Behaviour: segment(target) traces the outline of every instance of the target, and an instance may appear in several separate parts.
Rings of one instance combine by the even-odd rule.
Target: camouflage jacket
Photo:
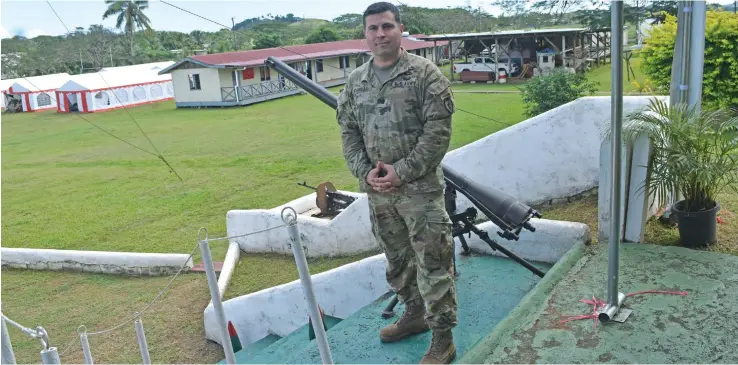
[[[375,75],[372,66],[373,59],[362,65],[351,73],[344,88],[339,95],[336,113],[337,121],[340,126],[344,157],[348,168],[360,182],[360,192],[371,192],[371,186],[366,183],[366,177],[379,161],[393,166],[402,182],[399,193],[428,192],[442,190],[445,185],[440,164],[449,147],[451,133],[452,115],[456,109],[448,80],[430,60],[407,52],[402,48],[399,61],[385,83],[381,84]]]

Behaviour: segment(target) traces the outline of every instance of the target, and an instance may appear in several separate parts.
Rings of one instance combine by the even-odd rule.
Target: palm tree
[[[149,1],[129,1],[104,0],[108,7],[102,17],[104,19],[117,14],[116,28],[120,29],[123,24],[125,32],[129,37],[131,52],[132,58],[135,54],[134,47],[135,44],[134,39],[135,28],[151,30],[150,20],[143,12],[148,6]]]

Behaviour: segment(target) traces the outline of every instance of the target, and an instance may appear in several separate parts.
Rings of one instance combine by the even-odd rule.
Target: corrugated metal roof
[[[330,57],[363,53],[370,53],[370,49],[363,38],[362,39],[348,40],[312,44],[296,45],[264,49],[191,56],[182,60],[159,73],[167,73],[182,63],[188,61],[196,63],[206,67],[214,67],[218,68],[229,67],[247,67],[264,65],[264,61],[270,56],[275,57],[285,62],[308,59]],[[430,41],[425,41],[402,38],[402,46],[407,50],[412,50],[433,47],[434,43]],[[436,42],[436,45],[444,45],[448,42]],[[411,35],[410,38],[416,38],[423,35]]]
[[[508,30],[484,32],[470,33],[439,34],[427,36],[423,35],[416,37],[427,41],[438,40],[447,40],[451,39],[458,40],[468,38],[493,37],[496,36],[514,36],[512,35],[523,36],[537,34],[566,33],[579,33],[597,31],[589,28],[544,28],[540,29],[520,30]],[[609,28],[604,28],[598,31],[609,31]]]

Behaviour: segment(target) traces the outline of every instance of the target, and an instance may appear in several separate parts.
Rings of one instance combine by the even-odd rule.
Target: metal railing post
[[[308,266],[307,260],[301,243],[299,231],[297,225],[297,214],[293,208],[289,207],[285,207],[281,213],[282,219],[288,227],[291,242],[291,246],[302,285],[312,323],[322,360],[324,364],[333,364],[333,361],[327,339],[327,337],[323,322],[313,289],[311,277]],[[291,211],[286,217],[285,214],[287,210]]]
[[[86,364],[94,364],[87,335],[86,328],[84,325],[78,327],[77,331],[80,337],[80,341],[83,351],[84,359]]]
[[[48,334],[44,328],[39,325],[36,329],[36,333],[44,349],[40,352],[43,364],[61,364],[60,358],[56,347],[49,347],[50,342],[49,341]]]
[[[202,259],[205,269],[214,310],[216,314],[221,340],[225,355],[227,364],[236,364],[235,356],[227,327],[227,323],[219,292],[217,280],[212,260],[206,228],[201,228],[198,234],[199,243],[202,255]],[[205,230],[205,240],[200,239],[200,232]]]
[[[7,328],[5,318],[0,318],[1,323],[2,337],[2,345],[1,352],[2,364],[17,364],[15,359],[11,341]]]
[[[147,343],[143,326],[140,315],[134,322],[136,331],[143,364],[151,364],[150,356]]]
[[[621,144],[622,122],[623,86],[622,63],[623,41],[623,3],[615,0],[611,5],[611,23],[612,35],[611,46],[612,80],[611,109],[612,176],[611,189],[609,249],[608,266],[607,305],[599,314],[599,319],[603,322],[608,322],[617,314],[625,298],[624,294],[618,292],[619,253],[621,238],[621,198],[622,194],[621,179],[621,154],[622,148]]]

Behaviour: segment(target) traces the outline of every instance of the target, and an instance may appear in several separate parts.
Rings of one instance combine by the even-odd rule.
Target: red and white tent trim
[[[12,95],[21,99],[23,112],[29,112],[53,109],[57,107],[57,100],[52,97],[57,88],[69,80],[71,76],[66,73],[55,74],[17,79],[8,89],[7,94]]]
[[[112,110],[125,107],[158,102],[173,99],[174,93],[170,75],[158,75],[158,71],[165,66],[173,62],[117,67],[104,69],[99,72],[72,76],[69,81],[56,90],[57,112],[67,112],[76,111],[88,113]]]

